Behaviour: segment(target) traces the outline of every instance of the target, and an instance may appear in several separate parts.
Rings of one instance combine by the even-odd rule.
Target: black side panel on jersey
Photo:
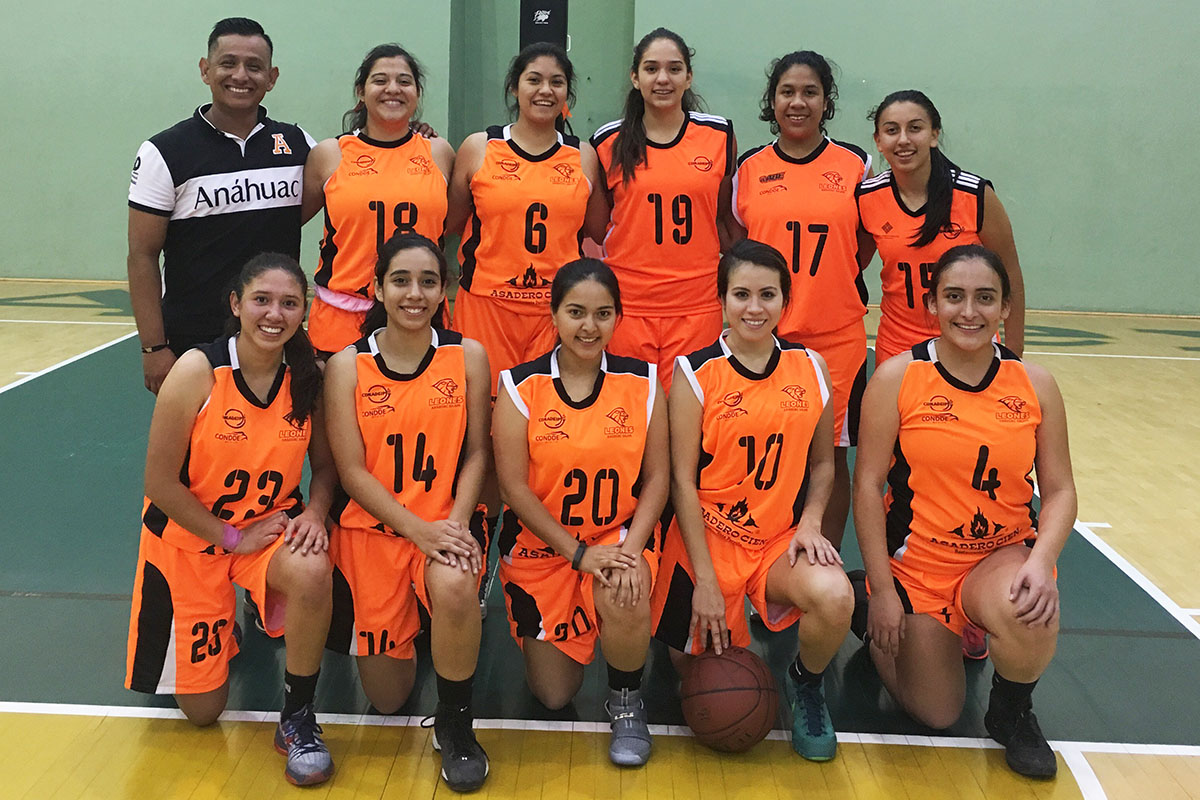
[[[350,654],[354,636],[354,606],[352,593],[347,580],[339,568],[334,566],[332,574],[332,613],[325,647],[329,650],[345,654]]]
[[[895,461],[888,473],[887,481],[892,493],[893,502],[886,515],[886,537],[888,552],[892,556],[903,545],[906,538],[910,533],[913,517],[912,503],[914,494],[909,484],[911,468],[898,440],[894,449]]]
[[[516,624],[516,637],[524,637],[537,638],[542,631],[542,616],[534,598],[515,583],[508,582],[504,584],[504,590],[509,596],[512,616]]]
[[[680,651],[685,649],[690,629],[694,583],[682,565],[677,564],[671,577],[668,593],[657,628],[653,634],[655,638]]]

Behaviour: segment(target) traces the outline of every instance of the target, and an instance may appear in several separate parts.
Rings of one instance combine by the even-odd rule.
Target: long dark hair
[[[645,108],[644,100],[639,89],[631,87],[625,102],[622,120],[615,139],[608,171],[613,172],[619,169],[624,183],[631,181],[637,166],[645,161],[647,140],[643,123]],[[647,49],[655,40],[666,39],[674,43],[679,50],[688,73],[692,72],[691,60],[695,53],[687,45],[679,34],[660,26],[647,34],[634,47],[631,74],[636,74]],[[685,113],[700,110],[700,97],[689,88],[683,93],[682,108]]]
[[[354,85],[356,104],[343,115],[342,123],[343,131],[347,133],[364,128],[367,120],[367,113],[364,102],[358,98],[359,92],[365,89],[366,81],[373,67],[378,60],[386,58],[401,57],[405,59],[416,82],[418,97],[423,96],[425,87],[424,71],[421,65],[412,54],[396,43],[385,43],[372,48],[366,55],[356,71]]]
[[[933,146],[930,150],[930,174],[927,182],[924,220],[912,243],[913,247],[921,247],[934,241],[941,232],[949,228],[951,211],[953,185],[961,169],[944,155],[939,148]],[[940,114],[930,99],[921,91],[912,89],[892,92],[867,117],[875,124],[875,134],[879,132],[879,117],[891,105],[902,102],[911,102],[921,107],[929,117],[932,129],[941,132],[942,124]]]
[[[791,270],[785,257],[771,245],[749,239],[745,239],[737,242],[728,248],[718,263],[717,282],[717,295],[719,300],[724,300],[729,284],[730,277],[734,269],[741,264],[748,264],[769,269],[777,273],[780,283],[784,306],[789,305],[792,285]]]
[[[623,313],[619,283],[611,268],[598,259],[584,257],[571,261],[559,268],[551,286],[550,308],[552,313],[556,313],[567,293],[578,284],[588,280],[596,281],[606,288],[612,298],[615,312],[619,317]]]
[[[321,390],[322,376],[315,359],[315,352],[304,328],[300,326],[283,347],[284,357],[291,372],[291,410],[284,418],[296,427],[302,427],[311,415]],[[247,286],[257,277],[272,270],[279,270],[287,273],[299,284],[302,297],[307,297],[308,285],[305,274],[296,261],[288,255],[267,252],[259,254],[246,263],[235,280],[232,290],[240,302]],[[240,331],[241,324],[239,318],[230,316],[225,325],[226,335],[233,335]]]
[[[411,249],[424,249],[430,252],[437,261],[441,284],[444,288],[448,279],[448,264],[442,249],[433,241],[422,235],[413,233],[397,233],[380,247],[374,273],[376,286],[381,286],[391,261],[398,253]],[[383,303],[376,299],[368,312],[364,321],[360,327],[360,332],[365,336],[380,328],[385,327],[387,323],[387,312]]]
[[[572,63],[564,50],[556,44],[545,42],[535,42],[524,47],[511,61],[506,76],[504,88],[507,106],[511,118],[515,120],[519,112],[516,94],[520,78],[530,63],[542,56],[554,58],[564,74],[567,82],[567,106],[574,106],[576,102],[576,79]],[[561,110],[556,122],[556,128],[562,132],[564,124],[564,120]]]
[[[930,288],[925,295],[926,304],[936,297],[939,284],[943,274],[950,267],[960,262],[975,259],[981,260],[998,276],[1001,288],[1001,298],[1003,302],[1008,302],[1011,296],[1011,282],[1003,261],[995,252],[980,244],[956,245],[945,252],[933,266],[930,277]]]
[[[825,123],[835,116],[835,102],[838,97],[838,89],[834,77],[831,62],[818,53],[808,50],[790,52],[772,62],[768,71],[768,83],[760,102],[760,112],[759,119],[769,123],[772,134],[779,135],[780,129],[774,110],[774,96],[783,75],[793,66],[809,66],[817,76],[822,86],[825,102],[824,110],[820,122],[820,130],[825,134],[826,128]]]

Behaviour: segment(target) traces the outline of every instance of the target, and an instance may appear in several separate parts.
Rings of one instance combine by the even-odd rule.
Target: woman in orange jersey
[[[380,248],[375,283],[376,304],[363,325],[364,338],[330,358],[325,373],[330,439],[341,482],[330,513],[335,522],[331,553],[334,564],[334,608],[328,647],[356,656],[362,687],[376,709],[386,714],[396,712],[409,696],[415,673],[414,639],[420,631],[417,600],[430,612],[431,649],[439,699],[434,724],[434,746],[442,752],[442,776],[456,792],[479,788],[488,773],[488,759],[472,733],[471,699],[481,631],[476,594],[482,566],[482,514],[475,511],[488,454],[489,403],[487,358],[479,343],[430,325],[445,299],[447,261],[436,243],[417,234],[400,234]]]
[[[162,384],[150,428],[140,546],[130,624],[126,687],[147,693],[172,694],[188,719],[199,726],[213,723],[224,708],[229,694],[229,661],[239,650],[233,581],[246,588],[262,610],[265,628],[272,637],[286,633],[285,700],[275,738],[276,749],[287,755],[286,776],[295,785],[326,781],[334,769],[311,707],[330,617],[330,566],[324,522],[335,478],[318,406],[320,374],[302,326],[308,282],[298,265],[289,256],[267,253],[253,258],[242,270],[229,299],[233,315],[226,337],[181,355]],[[309,505],[305,507],[299,485],[306,452],[312,464]]]
[[[733,245],[721,259],[716,283],[728,328],[710,346],[677,359],[676,382],[669,401],[675,521],[666,535],[662,561],[663,575],[654,588],[653,603],[655,636],[673,648],[674,661],[682,668],[681,654],[698,654],[711,645],[719,653],[731,643],[744,648],[751,642],[743,605],[748,597],[768,628],[779,631],[796,623],[801,647],[789,674],[793,748],[806,759],[829,760],[836,754],[836,738],[823,696],[822,675],[848,630],[853,600],[836,548],[820,531],[833,480],[832,408],[827,367],[819,354],[773,336],[790,292],[791,270],[780,252],[761,242],[744,240]]]
[[[427,138],[412,127],[424,88],[424,70],[413,56],[397,44],[382,44],[369,51],[357,70],[354,86],[357,105],[343,117],[344,135],[320,142],[309,154],[304,173],[304,218],[325,208],[324,230],[315,280],[316,295],[307,327],[317,350],[326,356],[354,342],[374,297],[374,269],[379,248],[396,233],[417,233],[440,243],[447,210],[447,182],[453,166],[454,150],[442,138]]]
[[[1007,750],[1007,763],[1020,774],[1053,777],[1057,763],[1032,714],[1031,693],[1054,653],[1060,619],[1054,566],[1075,519],[1076,503],[1062,398],[1051,374],[993,341],[1012,304],[1009,274],[998,255],[976,244],[950,248],[934,265],[924,307],[939,322],[940,335],[880,365],[866,388],[854,483],[854,514],[871,594],[866,618],[856,609],[856,633],[869,635],[871,655],[888,690],[914,718],[936,729],[954,724],[964,705],[965,679],[958,644],[964,625],[973,623],[992,634],[991,655],[995,670],[985,728]],[[1040,514],[1033,509],[1035,467],[1041,500]],[[855,576],[856,590],[864,589],[861,573]]]
[[[706,345],[718,335],[722,326],[720,307],[715,298],[716,266],[720,256],[723,221],[718,219],[719,210],[728,208],[737,148],[730,119],[698,112],[699,102],[692,90],[691,51],[678,34],[660,27],[644,36],[635,47],[630,75],[632,87],[627,96],[623,118],[600,127],[591,138],[603,169],[605,212],[604,261],[616,272],[624,288],[626,313],[610,345],[614,353],[636,357],[658,365],[664,385],[669,388],[675,356]]]
[[[939,333],[937,321],[928,315],[923,298],[932,285],[932,267],[941,255],[955,245],[980,243],[1000,256],[1012,288],[1010,312],[1003,325],[1005,345],[1018,356],[1023,352],[1025,303],[1024,285],[1009,219],[989,181],[965,171],[945,157],[938,146],[942,125],[938,110],[924,93],[914,89],[890,93],[870,115],[875,124],[874,143],[888,162],[891,169],[862,183],[856,191],[862,225],[873,239],[882,260],[882,313],[875,344],[876,365]]]
[[[551,287],[550,305],[560,344],[542,357],[502,372],[493,434],[501,493],[510,510],[500,534],[500,573],[514,637],[524,652],[527,681],[535,697],[553,710],[568,704],[581,687],[585,666],[593,659],[597,637],[607,664],[609,695],[606,705],[611,721],[610,759],[618,765],[641,766],[649,757],[651,744],[640,687],[650,636],[649,596],[657,563],[656,525],[669,491],[667,414],[655,365],[606,353],[623,304],[614,272],[595,259],[581,259],[561,266]]]
[[[463,232],[459,252],[462,274],[454,312],[454,329],[481,342],[488,352],[494,396],[500,371],[537,357],[551,349],[556,339],[548,308],[550,288],[559,265],[580,257],[585,216],[598,174],[598,161],[591,145],[558,130],[568,106],[575,103],[575,73],[566,53],[555,44],[543,42],[528,45],[511,61],[504,85],[516,122],[469,135],[460,146],[450,187],[448,229]]]
[[[778,336],[820,352],[829,367],[834,414],[835,480],[822,528],[824,536],[840,547],[850,503],[850,479],[846,449],[856,443],[858,422],[857,407],[866,379],[865,286],[860,272],[875,248],[859,225],[854,191],[871,172],[871,157],[857,146],[829,139],[824,124],[833,118],[838,91],[830,64],[820,53],[797,50],[772,62],[759,116],[779,138],[741,155],[734,179],[734,235],[768,243],[789,258],[793,291],[779,323]]]

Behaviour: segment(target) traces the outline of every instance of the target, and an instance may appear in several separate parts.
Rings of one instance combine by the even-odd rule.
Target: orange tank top
[[[762,549],[781,536],[791,536],[804,508],[808,450],[816,427],[830,393],[815,358],[803,347],[780,339],[762,374],[747,369],[730,351],[723,335],[713,345],[677,359],[687,384],[703,406],[697,488],[707,533],[737,543],[751,550]]]
[[[329,290],[373,300],[374,271],[380,246],[398,232],[418,233],[440,244],[447,210],[447,180],[434,160],[429,140],[411,131],[405,137],[394,142],[381,142],[370,139],[363,133],[342,135],[337,138],[342,160],[324,186],[325,206],[324,234],[320,246],[320,262],[315,277],[316,284]]]
[[[917,343],[938,335],[938,322],[925,311],[924,295],[931,287],[932,268],[940,256],[955,245],[980,244],[978,233],[983,223],[985,187],[991,185],[989,181],[967,172],[958,172],[953,184],[949,226],[930,243],[919,248],[912,245],[924,220],[924,208],[912,212],[904,207],[890,170],[862,183],[856,193],[862,226],[873,237],[882,262],[881,279],[882,283],[881,316],[878,339],[885,352],[903,352]]]
[[[734,214],[751,239],[772,245],[783,254],[792,268],[791,302],[785,307],[778,329],[781,336],[803,341],[806,336],[837,331],[860,322],[866,311],[867,292],[857,261],[858,211],[853,194],[870,169],[871,157],[856,146],[826,139],[806,158],[794,159],[781,150],[777,143],[761,146],[742,155],[734,179]]]
[[[560,266],[581,256],[582,230],[591,186],[582,168],[578,138],[560,133],[558,142],[544,153],[534,156],[523,151],[511,138],[511,125],[489,127],[483,162],[470,181],[474,211],[463,232],[459,253],[462,269],[461,288],[478,296],[489,298],[518,313],[546,315],[549,302],[550,286]]]
[[[914,359],[907,367],[898,394],[899,427],[898,440],[888,478],[886,527],[888,547],[892,557],[927,571],[953,573],[962,571],[996,548],[1036,538],[1037,517],[1032,504],[1036,432],[1042,418],[1037,396],[1022,362],[1008,349],[994,343],[995,357],[981,384],[972,387],[951,376],[937,359],[937,339],[912,347]]]
[[[614,145],[618,137],[619,119],[598,129],[591,139],[605,172],[604,180],[613,205],[603,246],[604,260],[619,278],[625,314],[647,317],[676,317],[717,310],[716,273],[721,250],[717,230],[717,205],[721,181],[732,174],[735,164],[733,124],[729,119],[689,111],[676,140],[665,144],[647,142],[645,161],[638,166],[631,181],[624,182],[620,168],[612,169]]]
[[[448,518],[452,510],[467,422],[465,357],[460,333],[433,328],[431,346],[413,373],[398,373],[388,368],[377,345],[378,330],[353,344],[356,354],[355,408],[359,430],[363,440],[366,468],[400,503],[426,522]],[[348,496],[339,483],[329,515],[342,527],[374,530],[395,535]]]
[[[656,367],[640,360],[604,354],[592,394],[578,403],[570,398],[559,380],[557,350],[501,373],[500,384],[528,422],[529,487],[561,526],[579,541],[591,541],[616,528],[626,531],[636,510],[639,478],[656,388]],[[558,557],[554,550],[522,525],[510,511],[500,537],[500,554],[511,562],[512,558]],[[655,546],[652,536],[646,547]]]
[[[229,337],[201,347],[213,368],[214,386],[195,419],[180,480],[214,516],[239,528],[266,513],[284,510],[293,518],[304,509],[299,485],[310,436],[310,423],[297,427],[283,418],[291,412],[291,374],[286,365],[281,365],[265,402],[259,400],[242,379],[236,348],[236,337]],[[181,527],[145,497],[142,521],[144,530],[185,551],[214,553],[226,551]]]

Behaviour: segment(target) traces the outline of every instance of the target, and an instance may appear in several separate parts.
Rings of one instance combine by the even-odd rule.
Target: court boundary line
[[[1079,533],[1091,545],[1152,598],[1172,617],[1197,639],[1200,640],[1200,621],[1187,614],[1185,610],[1108,543],[1091,529],[1088,524],[1076,520],[1072,529]]]
[[[64,360],[19,379],[0,388],[0,394],[10,390],[80,360],[133,337],[137,336],[136,330],[108,342],[92,348],[82,353]]]
[[[176,708],[0,701],[0,713],[144,719],[169,719],[184,720],[184,715]],[[849,744],[878,744],[904,746],[970,749],[1003,749],[1001,745],[989,738],[846,732],[837,732],[838,742]],[[1050,740],[1051,749],[1061,752],[1200,757],[1200,745],[1179,745],[1155,743],[1135,743]],[[503,718],[482,718],[474,721],[476,730],[501,730],[600,733],[609,732],[609,724],[605,722],[507,719]],[[408,715],[334,714],[317,712],[322,724],[345,725],[368,725],[378,727],[421,727],[426,715]],[[278,711],[257,711],[225,710],[218,719],[228,722],[275,723],[278,718]],[[651,724],[651,733],[660,736],[693,736],[687,726]],[[774,728],[766,739],[777,741],[790,741],[790,731]]]
[[[1143,355],[1121,354],[1087,353],[1055,352],[1040,351],[1026,351],[1023,356],[1051,356],[1097,358],[1112,358],[1142,360],[1154,360],[1185,361],[1189,362],[1200,361],[1200,357],[1170,356]]]
[[[1079,789],[1083,798],[1087,800],[1107,800],[1107,794],[1082,750],[1070,747],[1065,747],[1059,750]]]
[[[98,320],[94,321],[84,320],[51,320],[29,319],[5,319],[0,319],[0,323],[18,323],[41,324],[68,325],[85,325],[132,326],[137,324],[133,321],[102,321]]]

